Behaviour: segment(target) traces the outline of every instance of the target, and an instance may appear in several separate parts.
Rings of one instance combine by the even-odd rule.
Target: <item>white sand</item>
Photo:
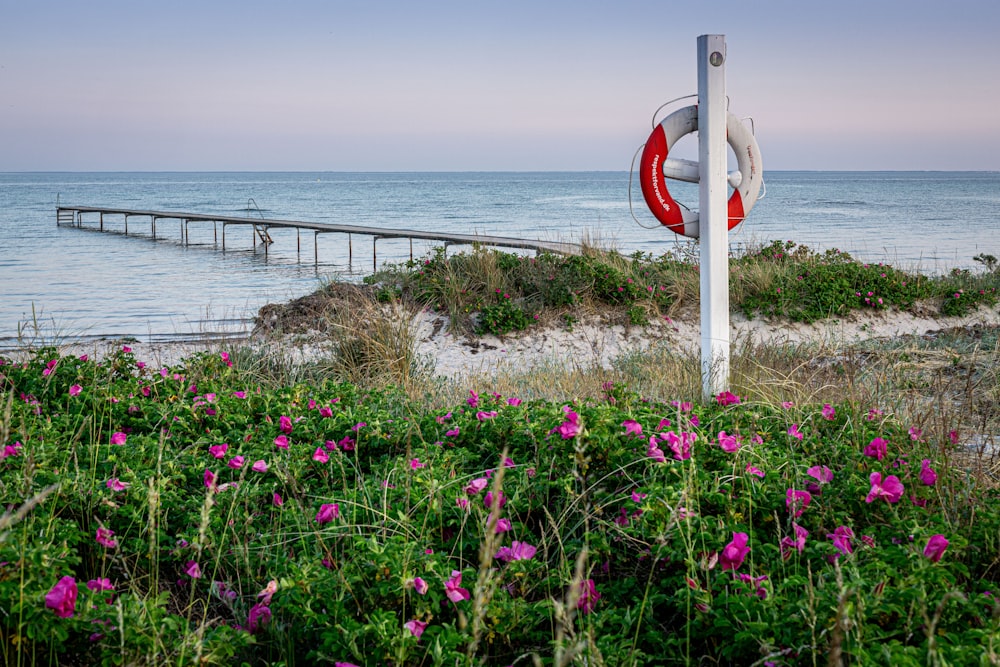
[[[645,327],[608,326],[596,319],[574,324],[572,328],[560,327],[537,329],[501,338],[489,335],[478,338],[466,338],[449,334],[445,316],[423,311],[414,317],[418,354],[434,361],[436,374],[450,376],[490,373],[502,368],[529,369],[541,363],[555,362],[590,367],[596,364],[609,369],[613,359],[625,353],[641,350],[658,343],[675,346],[678,351],[698,354],[700,339],[698,316],[674,320],[659,320]],[[839,345],[870,339],[895,337],[908,334],[925,334],[957,327],[977,325],[1000,325],[1000,313],[985,308],[964,317],[937,317],[894,311],[852,314],[847,317],[806,324],[751,319],[733,313],[731,321],[731,339],[735,345],[746,342],[770,344],[810,342]],[[136,342],[126,343],[139,360],[155,367],[174,364],[199,351],[219,352],[235,348],[245,342],[223,342],[148,343]],[[277,341],[249,339],[255,347],[273,350],[292,360],[304,362],[330,353],[330,343],[319,336],[292,335]],[[60,349],[63,354],[88,354],[100,358],[122,347],[120,342],[63,345]]]

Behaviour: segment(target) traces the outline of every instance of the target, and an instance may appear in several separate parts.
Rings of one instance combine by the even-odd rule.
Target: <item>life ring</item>
[[[644,198],[651,212],[662,224],[675,233],[694,238],[699,237],[699,218],[698,213],[678,205],[669,193],[664,172],[664,164],[671,148],[684,136],[698,129],[698,107],[693,105],[678,110],[667,116],[652,132],[644,147],[640,162],[640,184]],[[737,117],[728,112],[727,117],[727,138],[729,146],[734,150],[741,178],[728,201],[728,229],[731,230],[745,218],[756,202],[762,182],[763,171],[758,145],[753,135]]]

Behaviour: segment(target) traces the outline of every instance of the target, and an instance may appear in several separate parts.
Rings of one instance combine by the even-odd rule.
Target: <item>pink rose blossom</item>
[[[812,496],[808,491],[792,489],[787,489],[786,494],[786,507],[795,519],[800,517],[811,502]]]
[[[923,459],[922,462],[919,477],[922,483],[927,486],[934,486],[937,480],[937,474],[930,466],[930,459]]]
[[[741,566],[750,549],[747,545],[748,537],[747,533],[741,533],[733,532],[733,540],[725,546],[719,556],[719,561],[722,566],[722,570],[736,570]]]
[[[895,503],[899,501],[904,492],[904,488],[897,476],[889,475],[883,480],[882,473],[874,472],[870,475],[871,488],[865,502],[870,503],[879,498],[883,498],[890,503]]]
[[[82,392],[82,388],[80,384],[75,384],[70,386],[69,391],[69,396],[78,396]]]
[[[258,460],[253,463],[251,468],[254,472],[265,473],[268,471],[268,466],[265,460]]]
[[[314,520],[318,523],[323,524],[329,523],[338,518],[339,516],[339,506],[336,502],[331,504],[323,504],[317,513]]]
[[[329,460],[329,455],[323,447],[317,447],[312,456],[312,460],[321,463],[327,463]]]
[[[929,538],[928,542],[923,551],[923,555],[935,563],[939,562],[944,552],[949,545],[949,541],[941,534],[937,534]]]
[[[403,624],[405,628],[410,631],[413,636],[419,639],[423,633],[428,623],[417,620],[411,620]]]
[[[279,417],[279,427],[282,432],[287,435],[292,433],[293,428],[291,420],[288,416],[283,415]]]
[[[887,453],[887,441],[880,437],[873,438],[867,447],[866,446],[863,452],[864,456],[875,458],[879,461],[883,460]]]
[[[836,412],[834,408],[829,404],[824,404],[822,411],[822,415],[824,419],[829,420],[834,420],[836,416]]]
[[[78,586],[76,580],[70,576],[64,576],[52,587],[45,597],[45,606],[53,610],[56,616],[60,618],[69,618],[74,615],[78,591]]]
[[[102,526],[97,528],[95,541],[106,548],[113,548],[117,546],[117,542],[113,538],[114,532],[111,530]]]
[[[106,487],[112,490],[117,492],[126,490],[131,484],[122,482],[116,477],[108,479],[106,483]]]
[[[740,448],[740,443],[737,436],[731,435],[727,435],[725,431],[720,431],[718,435],[718,443],[721,449],[728,453],[736,453]]]
[[[185,573],[192,578],[195,579],[202,578],[201,570],[199,565],[196,561],[192,560],[188,561],[185,567]]]
[[[217,445],[213,445],[209,447],[209,451],[212,456],[217,459],[221,459],[224,457],[229,446],[225,443]]]
[[[809,468],[806,472],[807,475],[814,478],[821,484],[823,484],[831,482],[833,478],[833,472],[826,466],[820,466],[816,465]]]
[[[287,436],[282,434],[278,436],[274,439],[274,445],[280,449],[289,450],[289,442]]]
[[[496,552],[495,559],[506,562],[521,560],[528,560],[534,557],[538,549],[530,544],[514,540],[510,547],[502,547]]]
[[[451,571],[451,577],[445,583],[445,587],[446,597],[453,602],[459,602],[470,599],[470,592],[466,589],[460,587],[462,579],[461,571]]]
[[[579,595],[576,607],[584,614],[588,614],[593,611],[597,603],[601,596],[599,592],[597,592],[595,583],[592,579],[588,579],[579,583]]]
[[[124,432],[116,432],[111,435],[110,444],[115,445],[125,445],[127,437]]]

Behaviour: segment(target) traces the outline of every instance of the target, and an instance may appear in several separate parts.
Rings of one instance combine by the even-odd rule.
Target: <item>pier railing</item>
[[[372,238],[373,270],[377,270],[377,242],[382,239],[408,239],[410,243],[410,258],[413,259],[413,239],[441,242],[445,248],[452,245],[479,245],[530,250],[563,254],[580,254],[581,246],[574,243],[558,242],[479,234],[463,234],[291,220],[246,217],[174,211],[163,211],[86,206],[73,206],[57,205],[56,215],[57,225],[94,229],[105,232],[105,216],[124,217],[124,233],[129,236],[129,218],[148,219],[151,238],[157,240],[157,222],[161,220],[175,220],[179,222],[180,242],[187,246],[189,242],[188,228],[191,223],[212,223],[214,244],[220,244],[219,225],[221,225],[221,249],[226,251],[226,227],[231,226],[250,226],[255,248],[259,237],[267,240],[262,243],[265,255],[273,241],[267,231],[271,228],[296,229],[297,252],[301,253],[301,231],[312,231],[314,235],[314,263],[319,264],[318,236],[331,233],[346,235],[349,263],[353,260],[353,234]]]

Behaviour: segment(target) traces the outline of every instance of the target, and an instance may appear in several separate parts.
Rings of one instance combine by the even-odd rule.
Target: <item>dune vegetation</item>
[[[598,307],[634,327],[697,303],[697,268],[690,258],[627,257],[591,251],[579,257],[525,257],[480,250],[385,269],[360,292],[329,285],[306,316],[337,343],[334,355],[300,365],[248,345],[199,353],[174,366],[152,368],[125,345],[101,359],[62,354],[54,348],[29,349],[0,362],[0,654],[5,664],[664,665],[1000,664],[1000,507],[993,453],[998,430],[998,331],[988,327],[847,345],[744,345],[734,350],[731,389],[702,403],[697,360],[666,346],[623,356],[610,367],[554,365],[474,378],[437,377],[413,351],[404,313],[413,306],[449,312],[456,331],[506,334],[530,327],[560,325]],[[732,261],[733,308],[760,316],[806,322],[866,310],[921,308],[958,313],[996,307],[997,267],[932,277],[775,243]],[[291,326],[285,312],[267,320],[278,332]]]

